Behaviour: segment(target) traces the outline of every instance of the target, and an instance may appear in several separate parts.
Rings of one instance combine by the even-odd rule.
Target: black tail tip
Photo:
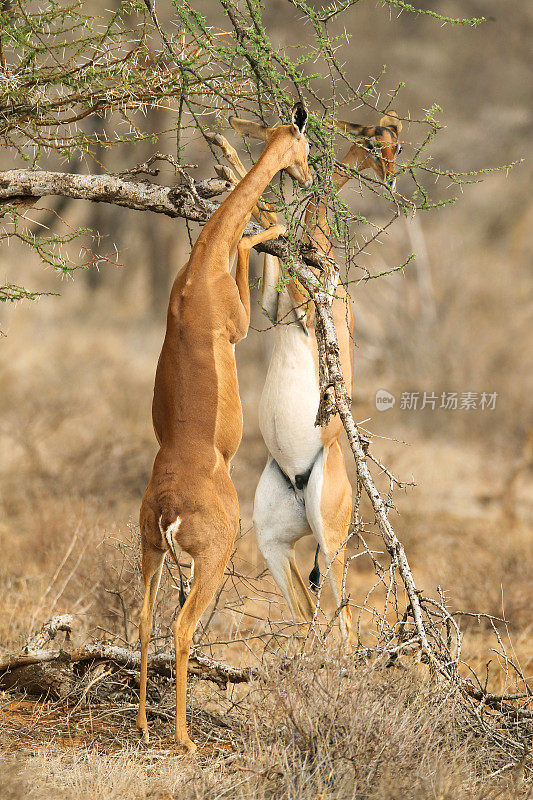
[[[320,545],[318,544],[316,549],[314,562],[314,566],[309,575],[309,584],[310,590],[317,594],[319,590],[320,586],[320,572],[318,558],[319,557]]]
[[[320,584],[320,569],[316,563],[309,575],[309,586],[310,590],[316,594],[318,592]]]

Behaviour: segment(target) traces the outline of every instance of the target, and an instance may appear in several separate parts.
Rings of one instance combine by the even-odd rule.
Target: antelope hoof
[[[145,744],[149,744],[149,732],[147,727],[144,728],[138,727],[139,732],[141,741]]]
[[[187,736],[183,738],[176,737],[176,743],[179,748],[186,753],[190,754],[194,753],[197,749],[197,745]]]

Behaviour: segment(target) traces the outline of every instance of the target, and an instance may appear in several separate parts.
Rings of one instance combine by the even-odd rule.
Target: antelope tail
[[[309,586],[311,590],[316,594],[318,592],[320,584],[320,572],[318,560],[319,553],[320,549],[320,545],[317,545],[315,556],[314,565],[309,575]]]

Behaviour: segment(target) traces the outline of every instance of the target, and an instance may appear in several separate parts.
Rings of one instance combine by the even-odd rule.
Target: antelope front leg
[[[262,281],[262,307],[271,322],[275,324],[277,320],[279,297],[279,293],[277,287],[280,275],[279,259],[271,254],[265,253],[264,258]]]
[[[250,320],[250,299],[249,276],[249,257],[251,248],[260,243],[274,239],[286,233],[286,228],[281,225],[274,225],[258,234],[244,237],[240,241],[238,247],[238,258],[235,278],[245,316],[245,329],[241,333],[241,339],[245,336],[249,326]]]

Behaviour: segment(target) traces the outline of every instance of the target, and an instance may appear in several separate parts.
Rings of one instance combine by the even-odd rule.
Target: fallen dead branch
[[[103,642],[96,642],[74,650],[45,650],[19,655],[7,656],[0,661],[0,688],[11,688],[15,686],[22,690],[26,689],[24,675],[36,677],[36,673],[20,672],[27,667],[48,665],[51,674],[42,671],[43,689],[42,694],[46,694],[50,685],[56,684],[56,675],[54,670],[70,665],[80,665],[90,663],[103,662],[131,669],[140,669],[140,653],[130,648],[121,647]],[[250,681],[256,672],[251,668],[237,668],[204,655],[192,652],[190,658],[189,673],[201,679],[211,681],[224,688],[229,683],[241,683]],[[174,665],[174,655],[167,653],[161,653],[150,656],[148,668],[151,673],[166,677],[172,677]]]
[[[47,650],[44,646],[46,635],[50,644],[60,630],[66,633],[66,643],[70,639],[72,620],[71,615],[61,615],[46,622],[38,633],[24,649],[22,653],[4,656],[0,661],[0,688],[6,690],[17,690],[36,696],[63,697],[70,692],[83,671],[94,665],[105,665],[111,668],[122,668],[138,671],[140,667],[140,652],[131,648],[98,641],[73,649],[56,648]],[[230,684],[249,682],[257,672],[251,667],[240,668],[221,662],[193,650],[189,662],[189,674],[214,683],[223,688]],[[149,657],[148,669],[150,674],[165,677],[171,677],[174,669],[174,655],[167,653],[157,653]],[[33,645],[40,645],[39,650]]]

